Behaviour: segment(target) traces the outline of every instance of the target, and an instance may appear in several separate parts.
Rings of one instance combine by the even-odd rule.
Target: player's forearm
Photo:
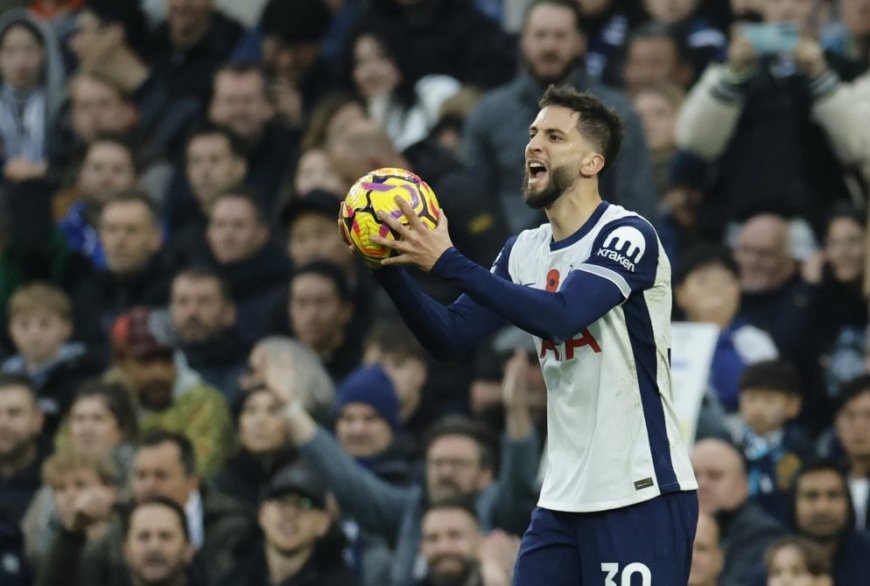
[[[473,299],[522,329],[543,339],[559,343],[570,338],[599,319],[608,311],[623,301],[623,297],[616,287],[601,279],[575,270],[569,275],[558,292],[544,291],[515,283],[493,274],[464,256],[455,248],[451,248],[442,255],[434,266],[432,272],[438,276],[454,283]]]
[[[389,295],[403,318],[425,348],[437,358],[444,360],[461,354],[487,335],[497,324],[490,324],[486,316],[475,316],[467,307],[460,303],[455,303],[449,307],[445,307],[420,290],[402,269],[385,268],[374,272],[377,278]]]

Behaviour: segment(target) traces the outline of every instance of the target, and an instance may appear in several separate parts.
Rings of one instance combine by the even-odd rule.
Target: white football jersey
[[[553,242],[550,224],[520,233],[509,252],[507,268],[513,282],[540,289],[556,291],[572,271],[584,271],[602,281],[604,287],[617,286],[625,300],[570,340],[554,343],[534,337],[548,391],[548,437],[545,458],[545,477],[538,505],[556,511],[583,512],[607,510],[646,501],[663,493],[697,489],[686,446],[682,442],[672,402],[672,385],[669,362],[671,305],[671,266],[653,227],[637,214],[604,202],[577,233],[559,242]]]

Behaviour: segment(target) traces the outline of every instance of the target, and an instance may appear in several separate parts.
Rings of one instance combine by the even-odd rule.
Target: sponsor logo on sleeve
[[[643,234],[636,228],[629,226],[621,226],[610,233],[605,240],[602,247],[596,252],[597,256],[608,259],[620,265],[627,270],[634,272],[636,268],[636,264],[640,262],[645,252],[646,244]]]

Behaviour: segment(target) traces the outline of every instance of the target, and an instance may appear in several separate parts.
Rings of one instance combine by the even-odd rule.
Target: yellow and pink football
[[[346,243],[353,245],[371,266],[380,266],[380,261],[393,255],[394,250],[371,241],[371,235],[378,235],[387,239],[397,240],[401,236],[376,216],[376,212],[381,211],[391,215],[404,225],[408,225],[407,219],[395,200],[398,195],[407,202],[423,224],[431,230],[437,226],[440,209],[435,194],[426,182],[412,172],[398,168],[382,168],[366,174],[354,183],[341,205],[339,215],[340,230]]]

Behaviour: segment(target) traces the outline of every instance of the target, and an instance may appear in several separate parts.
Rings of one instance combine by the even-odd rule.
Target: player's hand
[[[376,235],[371,236],[371,241],[397,251],[398,255],[382,260],[381,265],[415,265],[428,273],[433,266],[445,251],[453,246],[449,236],[447,219],[442,209],[439,214],[438,223],[434,230],[429,230],[420,220],[405,200],[400,197],[396,197],[396,202],[410,223],[406,226],[387,213],[378,211],[378,218],[390,226],[399,236],[399,240],[389,240]]]

